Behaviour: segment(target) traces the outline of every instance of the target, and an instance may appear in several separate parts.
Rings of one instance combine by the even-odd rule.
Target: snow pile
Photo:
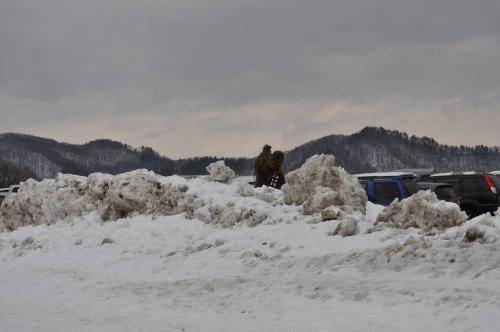
[[[356,177],[350,175],[343,169],[335,166],[335,157],[332,155],[326,155],[322,154],[313,156],[307,160],[301,168],[291,172],[286,175],[286,184],[282,187],[284,204],[303,204],[305,214],[311,214],[319,212],[330,206],[335,206],[340,208],[344,211],[359,211],[364,213],[366,208],[367,198],[365,191],[359,183]]]
[[[484,214],[466,222],[465,224],[460,227],[453,228],[448,230],[439,236],[440,239],[448,241],[453,241],[461,243],[468,243],[472,244],[474,243],[489,244],[500,243],[500,218],[497,211],[497,216],[493,216],[489,214]]]
[[[150,171],[142,170],[138,170],[113,176],[97,173],[89,175],[88,182],[88,188],[87,195],[93,198],[98,206],[98,210],[100,215],[103,220],[114,220],[134,214],[172,215],[184,212],[191,199],[187,196],[188,187],[187,182],[183,179],[179,177],[162,177]]]
[[[329,206],[321,211],[322,222],[323,221],[336,220],[340,218],[343,214],[343,212],[338,208],[334,206]]]
[[[209,164],[206,168],[209,174],[209,180],[219,182],[227,183],[232,180],[235,176],[235,172],[230,168],[226,166],[225,165],[225,161],[221,160],[214,163]]]
[[[63,220],[69,217],[78,217],[89,213],[97,209],[95,202],[91,197],[84,194],[87,190],[86,178],[77,176],[60,174],[54,179],[47,179],[40,182],[31,179],[21,184],[19,191],[16,195],[8,197],[2,202],[0,214],[0,221],[8,230],[12,230],[22,226],[33,224],[51,224],[59,220]]]
[[[188,214],[188,218],[196,218],[206,223],[216,224],[226,228],[239,224],[250,226],[255,226],[264,222],[269,223],[275,223],[282,222],[286,219],[290,219],[299,215],[298,208],[285,205],[282,204],[282,193],[278,190],[266,187],[258,188],[254,188],[247,183],[236,180],[230,184],[218,183],[207,181],[201,178],[190,180],[189,184],[190,188],[188,193],[192,196],[197,198],[191,202],[192,210]]]
[[[255,196],[255,188],[247,182],[239,181],[237,183],[237,188],[236,190],[237,194],[243,197],[250,197]]]
[[[347,216],[341,220],[334,232],[333,235],[339,235],[344,237],[348,236],[352,236],[358,233],[359,228],[358,227],[359,220],[356,217],[352,216]]]
[[[236,191],[239,196],[246,197],[254,197],[261,200],[274,205],[283,204],[283,193],[281,190],[270,187],[264,186],[257,188],[255,188],[246,182],[238,182]]]
[[[283,200],[283,193],[281,190],[270,187],[264,186],[263,187],[255,188],[255,196],[256,198],[271,204],[275,205],[282,204]]]
[[[98,212],[103,221],[119,219],[134,214],[146,214],[169,215],[181,213],[193,199],[186,194],[188,188],[185,180],[178,177],[162,177],[145,170],[138,170],[114,176],[98,173],[91,174],[88,178],[79,176],[60,174],[54,179],[46,179],[40,182],[31,179],[22,183],[17,195],[5,199],[1,206],[0,215],[0,222],[6,229],[12,230],[22,226],[34,224],[51,224],[57,221],[70,219],[86,215],[94,211]]]
[[[498,269],[500,265],[500,258],[498,254],[500,250],[500,218],[489,215],[482,215],[459,226],[451,227],[436,235],[425,235],[416,228],[404,229],[386,229],[379,232],[360,236],[372,235],[378,237],[382,242],[382,247],[371,250],[365,250],[346,257],[341,262],[349,261],[364,271],[375,271],[384,270],[400,272],[406,270],[416,273],[427,273],[433,276],[447,276],[455,279],[459,276],[463,276],[470,280],[474,280],[484,275],[495,272],[500,280]]]
[[[149,172],[139,171],[116,176],[96,174],[87,177],[59,176],[57,180],[24,184],[20,193],[42,206],[28,211],[35,216],[44,216],[68,210],[64,205],[76,199],[75,211],[93,211],[71,223],[61,222],[48,226],[22,227],[13,232],[0,233],[0,331],[51,331],[80,330],[215,331],[230,330],[237,326],[240,331],[323,331],[335,325],[339,330],[412,331],[433,330],[488,331],[498,324],[498,309],[500,305],[500,217],[484,215],[433,235],[416,228],[388,228],[389,222],[381,224],[378,232],[366,232],[381,212],[385,216],[390,209],[367,203],[366,213],[345,211],[333,205],[321,210],[332,222],[309,222],[321,219],[320,215],[303,216],[301,206],[282,204],[283,194],[270,188],[255,188],[237,179],[227,184],[200,178],[187,180],[177,177],[161,177]],[[395,221],[414,219],[432,229],[441,229],[424,223],[445,219],[434,210],[453,209],[448,205],[442,205],[427,193],[419,193],[415,202],[402,204],[393,216]],[[171,213],[185,211],[171,216],[135,215],[136,211]],[[122,214],[128,216],[115,222],[102,223],[101,215],[117,216]],[[28,307],[31,319],[24,319]],[[256,224],[260,227],[237,227]]]
[[[266,187],[255,189],[247,183],[237,180],[228,183],[216,182],[202,178],[187,180],[178,176],[164,177],[147,170],[138,170],[113,176],[108,174],[95,173],[85,177],[59,174],[55,179],[49,179],[39,182],[30,180],[22,184],[17,195],[7,198],[3,203],[0,210],[0,230],[13,230],[24,225],[52,224],[60,220],[70,220],[96,212],[103,221],[115,220],[136,215],[144,215],[165,216],[185,213],[188,220],[197,218],[206,223],[219,225],[223,227],[232,227],[240,223],[249,226],[254,226],[266,221],[273,223],[282,222],[288,213],[299,214],[297,207],[283,205],[281,191]],[[219,170],[213,174],[228,174],[224,167],[215,169]],[[225,176],[217,176],[221,179]]]
[[[401,201],[394,201],[379,214],[376,220],[374,230],[379,230],[386,227],[399,228],[406,229],[411,227],[420,228],[426,234],[435,234],[436,230],[443,230],[452,227],[462,225],[467,218],[466,214],[460,210],[459,206],[453,203],[438,200],[435,194],[429,191],[420,191],[416,194]]]

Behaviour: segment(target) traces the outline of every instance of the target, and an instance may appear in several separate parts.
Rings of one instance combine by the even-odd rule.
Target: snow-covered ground
[[[39,198],[40,209],[25,211],[22,201],[17,202],[16,209],[7,208],[7,216],[16,219],[14,231],[0,233],[0,331],[355,331],[497,331],[500,319],[500,217],[482,216],[465,222],[453,207],[434,200],[435,196],[427,194],[387,209],[367,203],[365,213],[339,210],[338,220],[322,221],[321,212],[305,215],[302,206],[284,205],[282,193],[269,188],[255,189],[238,180],[226,184],[205,179],[182,180],[178,178],[161,179],[140,172],[113,179],[107,178],[109,188],[121,188],[130,178],[139,177],[164,194],[166,188],[182,202],[182,212],[159,216],[158,211],[166,211],[164,206],[151,207],[128,201],[125,193],[118,204],[114,199],[120,194],[107,192],[101,199],[113,206],[114,212],[123,212],[124,202],[147,212],[133,213],[118,217],[86,196],[98,191],[81,178],[69,186],[80,189],[82,211],[75,206],[63,213],[54,209],[66,200],[65,195],[51,195],[49,188],[69,194],[76,192],[47,182],[42,191],[54,200],[51,204]],[[36,212],[43,214],[44,223],[17,227],[27,223],[28,216],[12,217],[15,210],[19,214]],[[335,234],[340,223],[356,226],[356,235],[343,237]],[[415,215],[437,217],[434,229],[432,222],[406,221]],[[433,209],[450,210],[457,222],[452,224]],[[61,217],[60,221],[47,225],[51,214]],[[25,190],[35,190],[36,184],[30,184]],[[140,195],[158,194],[143,190]],[[448,227],[440,228],[443,219]]]

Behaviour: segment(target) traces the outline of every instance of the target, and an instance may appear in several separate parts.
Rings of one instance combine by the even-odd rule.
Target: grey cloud
[[[373,113],[373,122],[386,115],[376,103],[400,98],[417,103],[426,102],[435,106],[442,100],[461,99],[460,105],[477,103],[481,108],[497,109],[500,99],[500,2],[492,0],[425,0],[421,1],[401,0],[263,0],[172,0],[168,1],[98,0],[75,1],[55,0],[0,0],[0,106],[0,117],[10,119],[0,124],[0,131],[22,127],[22,121],[37,123],[68,118],[99,119],[145,113],[164,119],[217,109],[231,115],[242,110],[244,106],[271,103],[296,105],[282,115],[297,127],[295,134],[312,133],[321,126],[308,120],[312,114],[337,101],[345,101],[353,105],[371,105],[380,113]],[[257,128],[271,130],[276,124],[243,123],[232,119],[206,126],[213,133],[227,125],[249,133]],[[451,111],[455,114],[469,113],[470,107],[436,107],[430,113]],[[357,127],[367,123],[368,119],[347,118]],[[298,110],[305,102],[314,105],[302,112]]]

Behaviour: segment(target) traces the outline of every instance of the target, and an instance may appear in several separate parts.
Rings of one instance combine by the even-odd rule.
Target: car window
[[[436,195],[438,198],[438,199],[447,201],[452,202],[457,202],[458,200],[455,192],[452,188],[448,187],[437,187],[435,191]]]
[[[442,179],[438,179],[437,182],[446,183],[452,185],[453,189],[457,195],[461,195],[462,191],[462,188],[458,179],[454,178],[440,178]]]
[[[382,183],[375,183],[374,186],[374,191],[376,199],[380,201],[391,201],[397,198],[401,199],[401,197],[398,185],[394,182],[386,182]]]
[[[413,179],[411,179],[405,178],[407,179],[402,179],[402,183],[404,187],[408,194],[408,195],[412,195],[418,192],[419,190],[417,182]]]
[[[478,179],[474,178],[466,178],[462,180],[462,188],[465,193],[477,193],[480,191],[480,187]]]

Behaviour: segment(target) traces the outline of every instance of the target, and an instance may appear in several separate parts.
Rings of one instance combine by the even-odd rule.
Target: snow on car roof
[[[365,173],[355,174],[353,175],[359,178],[366,178],[385,177],[392,177],[411,176],[415,176],[415,174],[410,172],[378,172],[374,173]]]
[[[477,172],[473,171],[466,171],[464,172],[450,172],[440,173],[432,174],[431,177],[445,176],[460,175],[471,175],[478,174]]]

